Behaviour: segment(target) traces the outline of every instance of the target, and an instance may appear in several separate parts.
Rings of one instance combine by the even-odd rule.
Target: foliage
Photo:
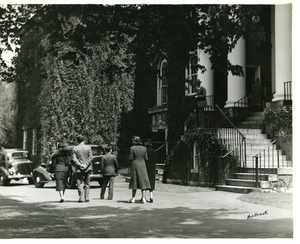
[[[15,84],[13,83],[9,84],[3,83],[0,82],[0,148],[1,146],[8,147],[12,147],[15,145],[16,135],[16,130],[15,126],[17,107],[16,101]]]
[[[24,40],[18,65],[18,89],[23,92],[19,94],[19,102],[24,111],[19,118],[19,123],[25,123],[28,128],[37,127],[41,129],[39,140],[41,160],[45,161],[52,153],[57,141],[65,141],[70,144],[75,143],[75,133],[85,134],[87,142],[99,144],[116,143],[119,134],[118,129],[122,113],[128,112],[132,107],[134,71],[133,56],[129,48],[132,38],[124,33],[118,33],[107,26],[107,30],[94,31],[94,36],[87,38],[88,34],[85,29],[81,29],[81,36],[77,33],[81,27],[85,25],[84,19],[88,17],[89,12],[83,12],[82,15],[73,13],[69,16],[64,15],[65,6],[52,9],[51,16],[51,22],[44,22],[49,16],[45,16],[42,27],[45,35],[39,36],[38,32]],[[95,21],[108,20],[114,16],[108,12],[105,16],[101,15],[91,16]],[[36,109],[32,112],[32,101],[36,102]],[[31,63],[34,68],[28,70],[26,63]],[[30,47],[35,40],[36,44],[35,51]],[[35,25],[41,24],[37,18]]]
[[[10,52],[15,56],[19,53],[20,47],[20,40],[19,31],[35,13],[41,5],[37,5],[31,4],[32,5],[24,4],[18,4],[16,5],[0,5],[0,48],[0,67],[1,81],[14,82],[15,74],[15,63],[16,59],[8,60],[1,56]]]
[[[281,110],[268,109],[265,114],[265,122],[270,129],[271,134],[272,136],[279,135],[283,136],[286,135],[291,135],[292,133],[292,107],[283,106]]]
[[[224,146],[217,138],[215,134],[209,131],[205,130],[198,130],[193,132],[182,137],[182,138],[172,150],[171,163],[170,168],[172,171],[173,176],[178,177],[183,184],[188,184],[191,178],[190,173],[192,161],[192,156],[194,144],[197,143],[200,149],[200,159],[198,162],[198,181],[204,181],[207,186],[215,185],[223,181],[229,174],[233,172],[237,164],[237,160],[233,155],[229,155],[225,158],[220,158],[226,151]]]
[[[285,192],[292,191],[293,186],[292,188],[293,181],[292,183],[292,178],[287,179],[289,180],[280,179],[276,182],[269,181],[270,189],[272,192],[276,192],[280,193]]]

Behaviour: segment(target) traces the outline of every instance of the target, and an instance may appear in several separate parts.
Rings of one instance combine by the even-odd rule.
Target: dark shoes
[[[153,198],[150,198],[149,202],[151,203],[155,202],[153,200]]]
[[[64,199],[62,199],[58,202],[61,203],[65,202],[64,201]]]
[[[78,203],[83,203],[85,201],[81,200],[78,200]]]
[[[86,199],[85,202],[89,202],[89,199]]]

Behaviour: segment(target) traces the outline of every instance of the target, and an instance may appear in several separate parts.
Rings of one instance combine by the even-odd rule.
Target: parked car
[[[42,188],[47,183],[55,179],[54,168],[51,161],[50,160],[49,165],[42,165],[33,170],[33,179],[34,185],[38,188]],[[93,159],[92,157],[92,168],[91,181],[98,181],[100,185],[101,185],[103,177],[102,172],[102,166],[101,162],[102,160],[102,156],[104,153],[104,147],[100,145],[91,144],[87,144],[92,148]],[[73,163],[70,168],[68,179],[67,187],[71,189],[77,188],[76,187],[76,180],[73,173],[75,170]],[[72,150],[75,146],[67,146],[64,150],[70,151],[69,152],[70,158],[72,155]],[[71,159],[71,164],[72,162],[72,157]]]
[[[29,184],[33,184],[32,172],[34,168],[33,162],[29,160],[28,156],[28,152],[27,150],[19,149],[13,148],[15,149],[6,149],[4,148],[0,150],[0,185],[6,186],[10,184],[11,180],[18,180],[26,178],[28,179]]]

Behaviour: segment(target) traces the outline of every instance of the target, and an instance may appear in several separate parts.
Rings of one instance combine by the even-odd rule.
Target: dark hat
[[[109,145],[108,144],[105,148],[105,150],[107,153],[111,151],[112,149],[113,148]]]
[[[84,139],[83,135],[79,134],[76,136],[77,141],[80,142],[84,141]]]
[[[150,139],[145,139],[145,145],[150,146],[152,146],[152,140]]]
[[[141,145],[142,143],[141,138],[138,136],[134,136],[132,139],[132,144],[137,145]]]

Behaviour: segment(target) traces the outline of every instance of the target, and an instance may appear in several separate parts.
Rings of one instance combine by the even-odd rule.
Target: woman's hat
[[[132,139],[132,143],[136,145],[138,144],[142,144],[141,138],[138,136],[134,136]]]

